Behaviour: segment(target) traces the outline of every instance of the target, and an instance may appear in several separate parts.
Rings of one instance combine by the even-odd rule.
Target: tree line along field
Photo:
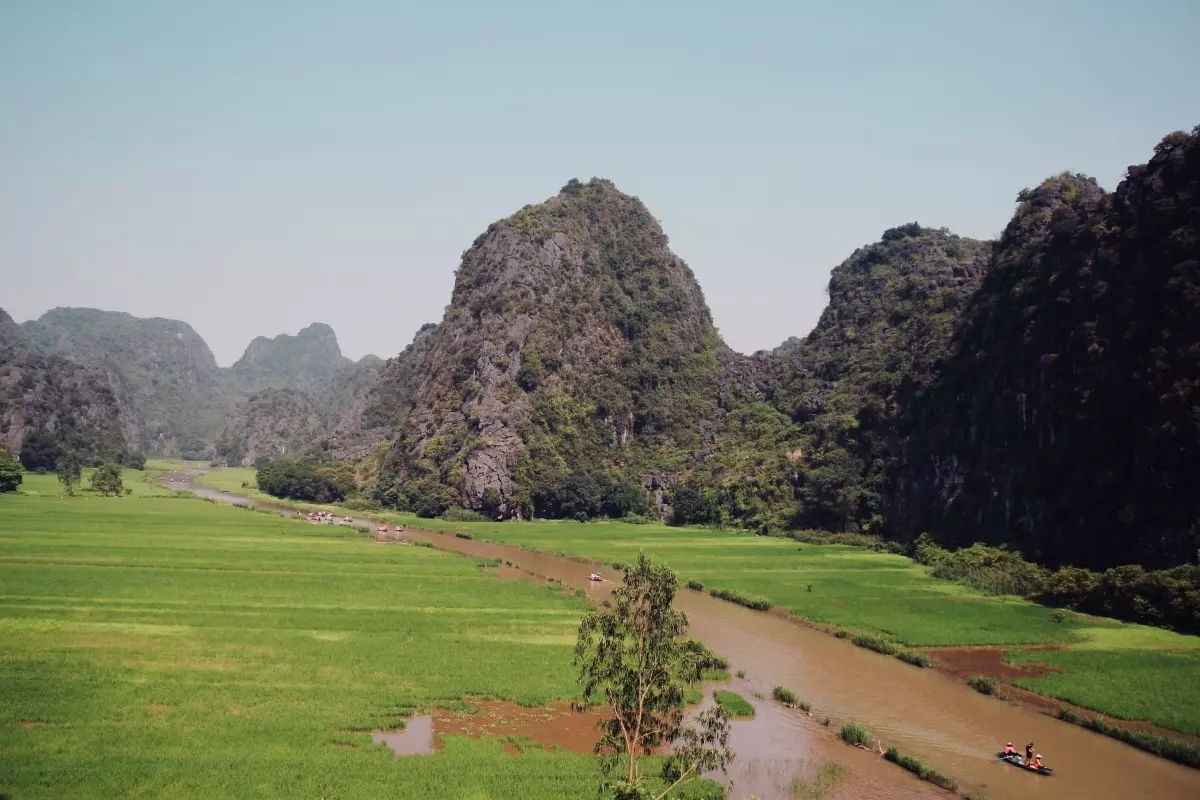
[[[789,539],[699,528],[609,521],[453,522],[385,512],[379,518],[420,528],[468,532],[476,538],[609,563],[631,563],[640,549],[674,568],[684,581],[699,581],[708,589],[727,589],[762,598],[804,620],[885,636],[909,647],[994,646],[1008,648],[1007,661],[1048,663],[1062,671],[1044,677],[1015,679],[1016,686],[1122,718],[1148,721],[1172,730],[1200,736],[1200,637],[1076,613],[1055,614],[1053,609],[1020,599],[989,595],[960,584],[931,577],[925,567],[906,557],[839,545],[802,544]],[[207,485],[253,494],[253,470],[217,470],[201,477]],[[1054,651],[1022,649],[1042,645],[1059,645],[1066,649]]]
[[[21,798],[147,796],[263,797],[562,798],[594,795],[598,772],[591,757],[526,748],[521,756],[508,755],[499,740],[449,737],[437,755],[399,758],[370,740],[371,729],[401,726],[404,716],[435,704],[458,705],[469,695],[535,704],[578,696],[571,653],[585,600],[527,582],[506,581],[487,573],[473,560],[424,548],[377,545],[349,528],[320,527],[169,493],[126,469],[125,485],[141,488],[126,497],[61,496],[54,476],[27,475],[21,492],[0,497],[0,771],[0,792]]]

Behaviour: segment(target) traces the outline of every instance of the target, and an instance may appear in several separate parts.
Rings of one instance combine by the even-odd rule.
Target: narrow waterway
[[[735,723],[732,743],[740,756],[727,782],[732,782],[731,800],[754,794],[766,800],[786,797],[786,785],[800,762],[817,763],[830,758],[849,766],[859,779],[837,798],[951,797],[949,793],[918,782],[877,756],[835,742],[831,733],[844,721],[866,724],[874,737],[959,780],[961,788],[998,800],[1132,800],[1143,798],[1194,800],[1200,797],[1200,771],[1169,762],[1108,738],[1058,721],[1034,710],[975,693],[962,683],[938,671],[913,667],[772,614],[755,611],[683,588],[675,604],[689,616],[692,635],[731,661],[731,669],[747,673],[733,688],[751,699],[755,692],[767,698],[776,684],[788,687],[813,704],[812,717],[754,698],[758,713],[753,722]],[[562,580],[565,586],[585,589],[597,603],[611,593],[612,583],[587,580],[596,565],[518,548],[409,528],[405,537],[430,541],[441,550],[520,563],[522,570],[501,569],[503,577],[527,577],[525,570]],[[994,755],[1010,739],[1020,747],[1032,740],[1056,772],[1051,778],[1028,773],[998,761]],[[227,503],[293,511],[287,504],[261,503],[194,484],[175,482],[172,486]],[[376,526],[371,520],[355,518],[354,524]],[[828,729],[819,723],[827,716],[833,721]]]

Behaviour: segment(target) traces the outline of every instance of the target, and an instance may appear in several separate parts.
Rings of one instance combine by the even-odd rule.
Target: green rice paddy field
[[[764,598],[802,619],[853,630],[881,634],[911,647],[993,646],[1006,648],[1011,662],[1036,661],[1062,670],[1047,677],[1016,680],[1018,686],[1124,719],[1146,720],[1173,730],[1200,736],[1200,637],[1069,612],[1059,623],[1051,617],[1052,609],[1017,598],[991,596],[962,585],[930,577],[925,567],[905,557],[844,546],[803,544],[787,539],[704,529],[615,522],[580,523],[567,521],[499,522],[448,522],[391,514],[381,518],[428,529],[468,531],[473,537],[571,556],[581,556],[610,564],[633,562],[639,549],[676,569],[684,581],[700,581],[707,588],[729,589]],[[242,480],[253,486],[253,470],[219,470],[203,477],[204,482],[243,493]],[[1067,649],[1052,651],[1023,649],[1039,645],[1060,645]]]
[[[534,521],[530,522],[447,522],[394,514],[374,516],[425,529],[466,531],[477,538],[609,563],[632,563],[640,549],[676,569],[684,581],[698,580],[708,588],[728,589],[765,598],[800,618],[851,630],[881,634],[909,647],[993,646],[1005,648],[1011,662],[1036,661],[1062,670],[1045,678],[1017,679],[1016,685],[1121,718],[1149,721],[1170,729],[1200,736],[1200,637],[1073,613],[1056,623],[1050,609],[1021,599],[991,596],[962,585],[930,577],[925,567],[905,557],[844,546],[803,544],[787,539],[705,529],[613,522]],[[203,484],[267,498],[254,488],[254,470],[226,468],[201,476]],[[1038,645],[1063,646],[1063,650],[1025,649]]]
[[[585,601],[532,583],[500,580],[472,560],[424,548],[379,545],[346,529],[311,525],[170,494],[126,471],[130,497],[61,496],[53,476],[28,475],[20,494],[0,495],[0,794],[21,798],[145,797],[552,798],[594,796],[597,774],[591,757],[532,749],[509,756],[500,740],[450,737],[437,755],[399,758],[371,741],[369,730],[402,725],[404,716],[435,704],[457,707],[469,694],[534,704],[577,696],[570,656]]]

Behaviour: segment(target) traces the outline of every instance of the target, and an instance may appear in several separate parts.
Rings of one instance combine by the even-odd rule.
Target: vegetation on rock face
[[[643,205],[600,179],[584,184],[572,180],[557,196],[490,226],[464,255],[448,310],[430,346],[424,376],[390,457],[408,503],[430,483],[452,488],[455,502],[499,516],[576,515],[597,512],[608,499],[604,489],[626,478],[636,482],[657,472],[678,471],[707,443],[718,415],[719,339],[690,269],[668,249],[666,235]]]
[[[930,530],[952,545],[1008,542],[1041,563],[1102,567],[1133,562],[1156,567],[1195,561],[1200,544],[1200,503],[1192,480],[1200,455],[1200,359],[1200,314],[1196,313],[1200,287],[1200,127],[1191,134],[1173,133],[1160,143],[1148,164],[1132,167],[1114,194],[1106,194],[1089,178],[1064,173],[1018,195],[1019,207],[995,248],[990,269],[954,337],[952,350],[929,387],[911,395],[904,446],[891,466],[886,509],[895,532]]]
[[[261,461],[306,452],[322,434],[324,427],[319,411],[308,395],[296,389],[270,389],[254,395],[236,407],[218,432],[214,446],[216,457],[231,465],[251,466]]]
[[[123,430],[124,411],[108,379],[102,372],[45,352],[31,341],[27,333],[0,308],[0,445],[28,470],[53,470],[59,454],[64,450],[76,452],[89,461],[115,457],[127,448]]]

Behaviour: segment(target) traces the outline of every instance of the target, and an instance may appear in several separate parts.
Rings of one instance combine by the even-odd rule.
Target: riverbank
[[[1014,688],[1003,693],[1011,700],[1046,708],[1028,693],[1063,701],[1188,739],[1200,734],[1200,638],[1081,614],[1064,613],[1017,598],[998,597],[929,576],[926,568],[906,557],[837,545],[798,544],[792,540],[655,524],[636,525],[619,522],[452,522],[374,511],[370,515],[389,522],[438,531],[463,531],[474,537],[539,551],[611,564],[629,563],[640,549],[678,571],[684,581],[696,581],[707,589],[729,590],[768,599],[777,611],[830,632],[842,630],[883,636],[905,647],[937,650],[953,675],[960,660],[972,660],[978,648],[990,648],[1004,656],[983,662],[979,673],[994,677]],[[200,478],[205,485],[270,501],[253,487],[252,469],[219,469]],[[1014,669],[1014,664],[1047,662],[1048,669]]]

